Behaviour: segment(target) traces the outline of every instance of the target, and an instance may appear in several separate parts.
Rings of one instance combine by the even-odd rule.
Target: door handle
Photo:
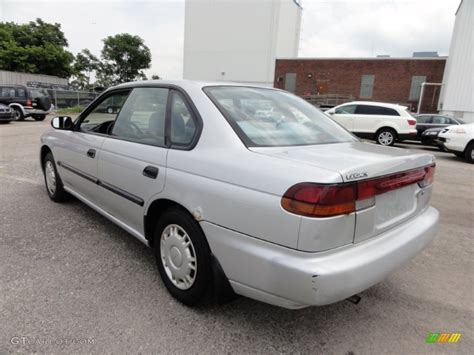
[[[144,168],[143,172],[143,176],[154,179],[158,176],[159,170],[157,167],[152,166],[148,166]]]
[[[91,158],[95,158],[96,152],[96,150],[94,149],[89,149],[87,152],[87,156]]]

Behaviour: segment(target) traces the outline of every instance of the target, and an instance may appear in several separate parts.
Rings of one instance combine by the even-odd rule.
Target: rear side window
[[[173,92],[171,99],[171,143],[176,145],[185,146],[189,145],[192,141],[196,132],[197,128],[196,123],[185,101],[181,95],[177,92]]]
[[[14,88],[7,87],[3,87],[1,88],[0,89],[0,96],[5,98],[14,97],[15,97],[15,92]]]
[[[433,116],[433,120],[432,123],[435,124],[451,124],[451,120],[447,117],[441,116]]]
[[[375,106],[367,105],[358,105],[356,110],[356,114],[367,115],[374,115],[395,116],[400,116],[398,112],[395,110],[390,108],[384,107]]]

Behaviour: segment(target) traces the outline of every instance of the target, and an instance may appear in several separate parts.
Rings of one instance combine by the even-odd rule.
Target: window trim
[[[73,131],[100,136],[106,138],[121,140],[139,144],[177,150],[192,150],[197,144],[201,135],[203,127],[203,121],[201,116],[190,96],[184,89],[176,85],[168,84],[148,84],[143,85],[133,85],[121,87],[114,87],[105,91],[87,106],[80,114],[75,121]],[[127,92],[130,94],[135,88],[164,88],[169,90],[167,101],[165,124],[165,145],[160,145],[140,142],[106,134],[80,130],[80,125],[90,112],[94,110],[103,100],[112,95],[122,92]],[[171,127],[171,112],[170,99],[174,90],[180,93],[194,120],[196,125],[196,131],[192,140],[188,145],[175,145],[171,144],[171,139],[170,135]],[[129,99],[127,95],[127,99],[124,103]]]

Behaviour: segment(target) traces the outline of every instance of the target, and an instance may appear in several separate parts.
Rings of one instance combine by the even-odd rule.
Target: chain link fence
[[[100,94],[95,92],[89,91],[62,90],[54,89],[41,89],[48,93],[50,97],[55,109],[69,108],[78,106],[83,107],[87,106],[90,103]]]

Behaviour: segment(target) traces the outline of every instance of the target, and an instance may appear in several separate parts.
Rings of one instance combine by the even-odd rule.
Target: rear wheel
[[[32,116],[34,120],[39,121],[43,121],[46,117],[46,115],[42,114],[38,115],[34,115]]]
[[[376,134],[375,139],[378,144],[386,146],[390,146],[394,144],[397,136],[396,131],[390,128],[381,128]]]
[[[56,202],[60,202],[65,201],[69,197],[68,193],[64,190],[62,181],[57,171],[53,156],[51,152],[46,154],[46,155],[43,161],[43,169],[45,181],[46,188],[48,195],[50,199]]]
[[[20,121],[24,120],[24,115],[21,109],[17,107],[13,107],[13,114],[14,120]]]
[[[197,222],[185,211],[176,206],[165,211],[160,218],[155,229],[154,242],[154,251],[160,275],[168,291],[179,301],[190,306],[201,304],[209,300],[212,294],[212,277],[211,254],[203,233]]]
[[[468,144],[464,152],[464,157],[468,163],[474,164],[474,142],[472,142]]]

